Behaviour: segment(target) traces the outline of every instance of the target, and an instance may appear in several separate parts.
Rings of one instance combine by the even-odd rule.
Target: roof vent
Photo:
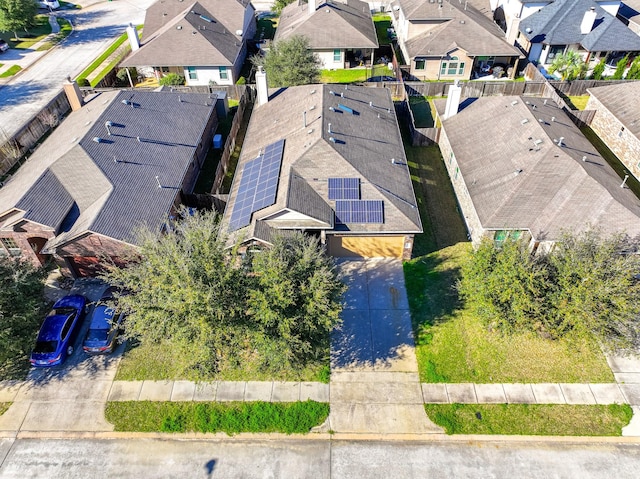
[[[181,30],[182,28],[182,26],[181,25],[177,25],[176,28],[177,30]]]
[[[537,140],[533,140],[535,141],[533,142],[535,146],[539,146],[542,142],[542,140],[540,139],[535,139]]]
[[[313,105],[308,109],[313,110],[317,107],[314,105]]]
[[[529,27],[528,26],[525,30],[525,31],[527,34],[531,34],[532,33],[532,29]]]
[[[552,117],[551,120],[551,122],[555,122],[556,121],[556,117]]]
[[[511,102],[511,105],[514,106],[519,102],[516,100],[515,100]]]
[[[529,120],[525,118],[526,119],[521,120],[521,124],[524,125],[529,122]]]
[[[460,20],[460,24],[465,24],[465,20]]]
[[[114,126],[113,125],[113,122],[109,121],[106,121],[105,124],[106,129],[109,136],[111,135],[110,127]]]
[[[315,88],[314,90],[313,88],[310,92],[310,94],[315,94],[316,92]]]
[[[330,137],[329,140],[330,141],[334,143],[336,143],[336,139],[334,137]]]
[[[583,162],[586,162],[587,158],[587,156],[583,156],[582,159]]]
[[[335,96],[335,92],[332,90],[329,91],[330,94]]]
[[[243,34],[243,30],[241,29],[237,29],[235,33],[236,35],[241,37]]]
[[[331,107],[330,105],[329,110],[335,112],[335,109],[332,105]]]
[[[313,129],[309,129],[307,133],[309,134],[313,133],[314,130]]]

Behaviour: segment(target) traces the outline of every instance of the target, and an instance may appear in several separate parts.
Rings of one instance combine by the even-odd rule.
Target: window
[[[342,58],[341,51],[340,49],[334,49],[333,52],[333,61],[336,62],[340,62]]]
[[[547,60],[552,60],[556,58],[556,56],[564,54],[566,46],[564,45],[560,45],[562,46],[551,46],[548,53]]]
[[[188,74],[188,78],[191,80],[197,80],[197,72],[195,67],[187,67]]]
[[[441,75],[464,75],[465,63],[463,62],[459,62],[458,57],[454,56],[447,61],[443,61],[441,64]]]
[[[424,60],[415,60],[415,69],[418,70],[424,70],[425,68],[426,61]]]
[[[74,322],[75,316],[75,311],[67,320],[62,329],[61,334],[61,339],[62,339],[66,338]]]
[[[220,67],[219,68],[219,75],[221,80],[225,80],[229,78],[228,77],[227,67],[222,66]]]
[[[169,73],[170,71],[169,67],[161,67],[161,72],[164,73]]]
[[[0,238],[0,241],[4,247],[8,252],[11,256],[19,256],[23,253],[13,238]],[[0,255],[4,255],[1,252]]]

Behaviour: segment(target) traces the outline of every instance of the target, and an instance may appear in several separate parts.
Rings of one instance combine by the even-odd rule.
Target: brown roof
[[[256,237],[256,222],[262,221],[274,227],[303,229],[308,228],[355,234],[376,234],[421,232],[421,224],[392,100],[388,90],[353,86],[331,85],[305,85],[286,89],[273,94],[269,102],[254,109],[246,135],[223,219],[223,230],[227,229],[238,193],[244,165],[257,157],[266,146],[284,138],[284,147],[275,203],[253,213],[250,225],[231,234],[230,243],[240,237],[244,240]],[[360,178],[361,200],[384,200],[384,223],[338,225],[333,222],[334,201],[328,199],[328,177]],[[354,115],[338,108],[339,103],[352,110]],[[306,124],[303,116],[306,111]]]
[[[627,130],[635,136],[640,139],[640,82],[636,81],[623,83],[600,87],[591,88],[587,91],[593,96],[622,123]]]
[[[313,15],[309,13],[308,4],[298,0],[283,9],[274,40],[286,39],[294,35],[301,35],[307,38],[312,49],[353,48],[377,48],[378,44],[376,32],[368,4],[359,0],[336,0],[325,2],[318,1],[318,6]]]
[[[540,240],[556,240],[564,229],[579,231],[591,225],[608,232],[625,231],[631,235],[640,234],[640,200],[627,188],[620,188],[622,180],[600,155],[567,116],[552,100],[537,98],[505,97],[483,97],[476,100],[457,114],[442,121],[443,130],[450,143],[461,174],[483,228],[488,229],[516,228],[530,230],[534,238]],[[437,110],[442,115],[444,101],[437,101]],[[562,147],[556,143],[563,137]]]

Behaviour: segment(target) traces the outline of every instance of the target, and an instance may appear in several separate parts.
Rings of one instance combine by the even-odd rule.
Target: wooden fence
[[[438,143],[440,131],[440,128],[417,128],[415,125],[415,120],[407,99],[396,103],[396,112],[398,117],[407,123],[410,131],[412,146],[430,146]]]
[[[203,85],[201,86],[178,86],[168,87],[170,91],[185,93],[194,93],[213,94],[211,93],[222,91],[226,93],[228,99],[239,100],[247,89],[251,90],[251,85]],[[83,96],[104,91],[120,90],[141,91],[152,91],[157,89],[157,87],[119,87],[115,88],[107,87],[81,87],[81,89]]]
[[[461,97],[472,98],[486,96],[510,96],[514,95],[523,96],[541,96],[545,88],[545,81],[528,81],[524,82],[502,81],[482,81],[474,80],[470,81],[459,82],[462,89]],[[448,88],[453,85],[453,82],[404,82],[404,87],[408,96],[444,97],[448,95]]]
[[[246,113],[249,108],[252,104],[253,98],[253,91],[250,87],[245,87],[239,101],[236,113],[233,120],[231,129],[223,148],[223,153],[220,162],[217,167],[215,177],[211,191],[212,194],[221,194],[224,178],[228,170],[231,156],[235,150],[236,144],[236,137]]]

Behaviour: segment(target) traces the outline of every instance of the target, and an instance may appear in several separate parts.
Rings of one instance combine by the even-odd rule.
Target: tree
[[[34,23],[34,18],[37,12],[37,3],[33,0],[0,0],[0,31],[13,31],[16,40],[19,39],[17,31],[21,29],[27,30],[27,27]]]
[[[272,247],[251,257],[251,270],[254,281],[248,293],[248,312],[267,335],[275,339],[281,344],[287,360],[293,362],[301,362],[307,358],[316,359],[326,352],[329,346],[328,332],[339,324],[341,308],[340,300],[345,288],[344,284],[337,278],[333,261],[322,252],[317,240],[297,232],[290,236],[276,238]]]
[[[532,331],[552,339],[564,337],[596,337],[606,348],[621,349],[637,344],[640,337],[640,281],[633,278],[640,270],[640,259],[637,254],[626,254],[631,251],[637,252],[640,247],[639,239],[631,240],[623,235],[605,236],[598,230],[589,230],[580,234],[564,234],[550,253],[532,256],[522,241],[507,240],[499,247],[489,240],[484,240],[463,268],[459,291],[488,326],[506,333]]]
[[[320,72],[319,68],[320,62],[318,56],[309,49],[309,43],[306,37],[297,35],[285,40],[281,40],[273,43],[270,49],[264,57],[254,56],[250,59],[255,66],[264,66],[270,87],[284,87],[315,83],[319,80]]]
[[[629,69],[626,76],[625,75],[625,79],[632,80],[636,80],[640,79],[640,55],[636,56]]]
[[[602,58],[599,62],[594,68],[592,74],[592,78],[595,80],[602,80],[603,75],[605,68],[605,58]]]
[[[176,362],[175,367],[185,377],[204,378],[221,371],[252,368],[261,371],[280,372],[307,363],[328,352],[329,331],[336,324],[340,309],[339,294],[343,291],[329,260],[323,256],[318,244],[301,236],[293,239],[278,239],[273,249],[248,255],[244,261],[237,253],[237,248],[227,248],[216,213],[183,211],[169,230],[163,233],[142,229],[139,234],[139,248],[125,268],[111,267],[104,277],[109,283],[121,286],[128,293],[119,297],[119,305],[127,314],[126,337],[165,348]]]
[[[27,262],[12,258],[0,257],[0,366],[5,379],[23,364],[28,364],[26,356],[33,346],[38,329],[43,317],[43,290],[44,280],[47,274],[45,268],[36,268]]]
[[[271,9],[273,12],[279,16],[284,8],[288,5],[292,3],[293,3],[294,0],[275,0]]]
[[[184,85],[185,81],[185,77],[176,73],[169,73],[160,78],[159,83],[162,86],[177,86]]]
[[[629,60],[629,56],[628,54],[618,61],[616,65],[616,69],[612,77],[612,79],[617,80],[619,80],[623,78],[624,74],[624,70],[625,70]]]
[[[576,50],[568,50],[566,53],[556,56],[548,69],[549,73],[559,72],[563,81],[569,81],[581,78],[586,74],[587,67],[581,55]]]

